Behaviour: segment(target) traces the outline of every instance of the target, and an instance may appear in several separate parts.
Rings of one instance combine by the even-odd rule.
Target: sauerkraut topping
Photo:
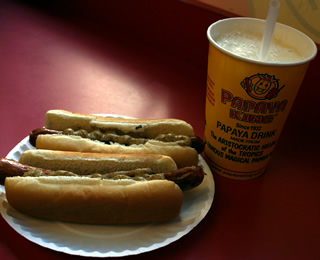
[[[103,174],[97,173],[92,174],[88,175],[79,175],[69,171],[60,170],[54,171],[45,172],[39,169],[35,170],[30,170],[24,173],[23,177],[28,177],[51,176],[69,176],[86,177],[104,179],[116,180],[129,179],[137,181],[161,180],[162,180],[166,179],[165,178],[164,174],[160,173],[153,173],[151,169],[149,168],[141,168],[137,169],[128,171],[118,171],[116,172]]]
[[[103,142],[107,144],[113,143],[117,143],[125,145],[136,145],[145,144],[149,139],[141,137],[133,137],[130,135],[123,134],[116,130],[112,130],[105,132],[101,130],[96,130],[89,132],[83,129],[76,130],[70,129],[72,128],[68,128],[63,131],[63,134],[68,135],[73,135],[78,136],[92,140],[97,140]],[[183,135],[175,135],[170,133],[168,134],[159,134],[154,140],[165,142],[174,142],[182,146],[191,146],[192,142],[191,137]]]

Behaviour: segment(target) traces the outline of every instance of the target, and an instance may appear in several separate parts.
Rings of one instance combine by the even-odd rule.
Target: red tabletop
[[[185,3],[173,0],[159,1],[94,1],[55,1],[54,5],[41,6],[36,0],[32,5],[22,1],[4,0],[0,4],[0,73],[1,79],[0,106],[1,122],[0,133],[1,139],[0,156],[5,157],[9,151],[33,129],[43,126],[45,112],[50,109],[63,109],[84,113],[111,113],[143,118],[161,118],[170,117],[183,119],[192,124],[197,135],[203,136],[207,55],[208,43],[205,35],[207,27],[221,16]],[[320,91],[318,78],[319,56],[312,63],[267,170],[262,176],[250,181],[235,181],[214,174],[216,193],[211,209],[203,221],[187,235],[165,247],[135,256],[126,257],[131,259],[320,259],[320,187],[319,146],[320,120],[318,112]],[[24,238],[10,227],[1,216],[0,221],[0,259],[74,259],[77,257],[44,248]]]

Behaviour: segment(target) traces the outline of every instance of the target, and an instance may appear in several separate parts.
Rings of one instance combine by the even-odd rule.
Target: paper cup
[[[220,46],[217,42],[220,37],[235,32],[240,32],[245,35],[263,35],[265,20],[249,18],[232,18],[218,21],[209,27],[207,33],[209,41],[208,68],[206,97],[205,148],[205,155],[212,170],[217,173],[230,178],[243,180],[255,178],[263,173],[270,159],[307,69],[310,62],[315,56],[317,52],[316,46],[310,38],[295,29],[277,22],[273,39],[297,51],[301,57],[298,61],[275,62],[263,61],[253,58],[242,57]]]

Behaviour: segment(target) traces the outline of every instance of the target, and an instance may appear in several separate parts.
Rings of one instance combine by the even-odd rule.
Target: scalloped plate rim
[[[170,244],[184,236],[197,226],[207,214],[211,207],[214,198],[215,190],[215,183],[210,169],[202,157],[199,154],[199,163],[204,169],[207,174],[203,183],[194,190],[187,192],[185,201],[181,213],[181,217],[169,222],[159,224],[155,223],[129,226],[104,226],[80,225],[76,224],[42,220],[34,218],[21,214],[10,207],[6,200],[4,187],[0,185],[0,212],[5,220],[14,230],[27,239],[41,246],[57,251],[73,255],[87,256],[92,257],[117,257],[140,254],[146,252],[152,251]],[[38,226],[43,226],[44,224],[49,225],[56,225],[64,228],[66,235],[70,236],[77,241],[76,235],[82,234],[89,235],[78,229],[89,227],[90,230],[100,228],[118,231],[120,230],[124,231],[128,228],[132,234],[141,230],[154,228],[157,229],[159,225],[158,232],[168,231],[165,233],[157,233],[157,235],[149,231],[147,237],[150,241],[155,240],[149,244],[145,241],[140,241],[142,245],[138,245],[138,239],[135,239],[136,245],[116,251],[112,249],[107,250],[95,248],[91,250],[81,249],[74,249],[62,242],[56,243],[51,240],[46,241],[48,235],[41,231],[37,236],[31,232],[36,230]],[[30,144],[27,136],[22,140],[8,153],[7,158],[12,159],[18,159],[23,151],[29,149],[34,149]],[[200,209],[193,209],[198,205],[188,203],[192,198],[204,206]],[[117,117],[131,118],[133,117],[111,114],[96,114],[94,115]],[[51,234],[52,237],[61,236],[61,230],[57,229],[57,234]],[[125,231],[123,235],[118,235],[124,242],[127,235]],[[204,200],[201,196],[194,198],[197,192],[201,195],[205,195]],[[191,217],[191,220],[187,219],[189,213],[198,217]],[[28,227],[28,221],[37,227]],[[99,236],[93,232],[92,237]],[[186,209],[187,206],[194,206],[189,209]],[[107,241],[103,240],[104,246]],[[173,229],[171,233],[167,230]],[[113,241],[116,236],[111,237]],[[72,237],[72,232],[76,233]],[[179,228],[178,223],[183,229]],[[183,224],[188,221],[191,222]],[[163,229],[165,227],[170,229]]]

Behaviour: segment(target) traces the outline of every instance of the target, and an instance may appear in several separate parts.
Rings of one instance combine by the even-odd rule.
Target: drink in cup
[[[314,58],[317,52],[316,46],[310,38],[293,28],[282,24],[276,24],[272,41],[267,57],[261,61],[260,52],[265,20],[250,18],[231,18],[218,21],[210,26],[207,33],[209,43],[206,103],[205,139],[206,144],[205,154],[211,168],[214,172],[233,179],[252,179],[263,173],[270,159],[309,64],[310,60]]]

